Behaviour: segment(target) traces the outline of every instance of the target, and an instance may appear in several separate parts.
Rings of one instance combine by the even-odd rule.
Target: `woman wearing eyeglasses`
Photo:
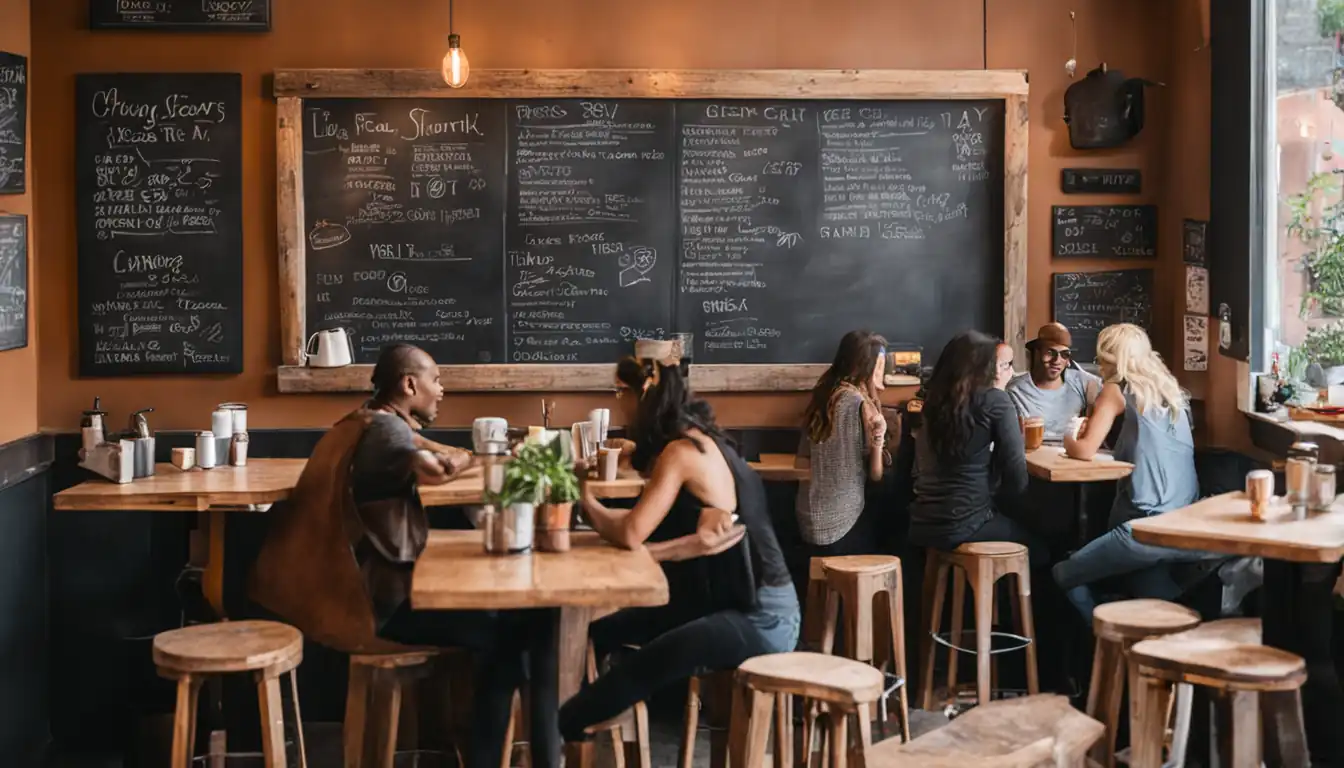
[[[1090,393],[1100,391],[1100,379],[1072,365],[1071,333],[1060,323],[1050,323],[1041,327],[1037,337],[1026,344],[1030,360],[1030,375],[1016,377],[1009,382],[1006,390],[1012,399],[1020,417],[1040,416],[1045,420],[1045,440],[1058,442],[1062,440],[1073,418],[1085,414],[1091,398]]]

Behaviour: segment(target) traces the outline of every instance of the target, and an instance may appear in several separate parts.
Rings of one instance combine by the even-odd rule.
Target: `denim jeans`
[[[1129,597],[1173,600],[1182,594],[1183,588],[1171,575],[1169,564],[1188,563],[1225,556],[1207,552],[1155,546],[1139,542],[1133,536],[1130,524],[1126,521],[1089,543],[1066,560],[1053,566],[1053,578],[1089,625],[1097,603],[1091,586],[1102,579],[1123,576]]]
[[[624,645],[640,645],[639,649],[616,660],[611,668],[560,707],[559,728],[565,741],[582,741],[585,728],[612,719],[639,701],[646,701],[661,688],[709,671],[734,669],[750,657],[793,650],[796,644],[800,625],[800,612],[794,586],[758,587],[759,610],[749,613],[732,610],[720,611],[681,623],[678,607],[669,606],[625,610],[594,623],[589,631],[599,658]]]

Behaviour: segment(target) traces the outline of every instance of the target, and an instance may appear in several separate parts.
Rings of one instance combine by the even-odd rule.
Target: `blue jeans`
[[[1206,552],[1155,546],[1139,542],[1133,536],[1130,524],[1125,522],[1090,542],[1068,559],[1053,566],[1053,577],[1068,599],[1090,625],[1096,602],[1091,585],[1110,577],[1124,576],[1129,597],[1173,600],[1182,594],[1183,588],[1172,576],[1168,565],[1179,563],[1190,563],[1224,556]]]

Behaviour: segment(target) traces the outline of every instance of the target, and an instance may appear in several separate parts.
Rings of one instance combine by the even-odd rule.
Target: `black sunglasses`
[[[1058,350],[1054,349],[1046,349],[1042,351],[1042,358],[1047,362],[1052,362],[1057,359],[1061,359],[1067,362],[1071,360],[1072,355],[1071,350],[1067,349]]]

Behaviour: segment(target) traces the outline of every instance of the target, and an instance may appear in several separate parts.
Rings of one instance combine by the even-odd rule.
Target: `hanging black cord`
[[[454,21],[454,4],[453,0],[449,0],[449,13],[450,31],[450,35],[455,32]]]

